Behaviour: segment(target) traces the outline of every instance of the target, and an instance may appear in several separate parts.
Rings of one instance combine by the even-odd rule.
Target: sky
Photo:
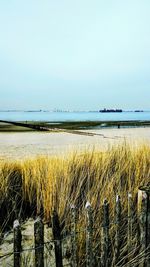
[[[37,109],[90,110],[97,110],[104,107],[109,108],[138,109],[150,109],[150,14],[150,0],[104,0],[35,0],[0,0],[0,110],[15,109]]]

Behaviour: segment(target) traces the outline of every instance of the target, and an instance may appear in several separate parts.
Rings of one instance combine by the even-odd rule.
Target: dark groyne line
[[[46,127],[43,127],[38,125],[34,125],[26,123],[17,122],[11,121],[0,120],[0,122],[5,123],[11,124],[17,126],[19,126],[32,129],[35,130],[44,131],[48,131],[50,130]]]

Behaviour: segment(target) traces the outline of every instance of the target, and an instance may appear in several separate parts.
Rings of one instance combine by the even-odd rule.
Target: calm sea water
[[[130,112],[114,113],[110,113],[90,112],[0,112],[0,120],[23,121],[47,121],[52,122],[73,121],[112,121],[141,120],[145,120],[150,121],[150,111],[148,112]]]

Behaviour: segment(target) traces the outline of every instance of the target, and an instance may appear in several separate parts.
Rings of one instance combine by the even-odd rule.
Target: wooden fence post
[[[128,233],[127,240],[128,248],[128,252],[129,256],[128,259],[130,262],[130,255],[132,251],[133,235],[133,205],[132,194],[130,193],[128,193]]]
[[[13,227],[14,233],[14,267],[20,267],[21,265],[21,256],[20,254],[22,249],[21,246],[22,237],[21,232],[21,228],[18,220],[15,220],[14,223]]]
[[[116,199],[115,214],[116,231],[115,242],[115,264],[117,264],[119,258],[120,252],[121,238],[120,234],[121,220],[121,205],[120,196],[117,195]]]
[[[149,191],[147,191],[148,197],[148,207],[147,222],[147,245],[148,249],[149,257],[147,261],[147,266],[150,266],[150,185],[149,187]]]
[[[87,202],[85,207],[86,209],[86,267],[92,267],[93,265],[93,243],[92,245],[93,241],[93,223],[92,210],[91,206],[89,202]]]
[[[77,267],[77,213],[76,209],[74,205],[72,205],[71,208],[71,218],[72,216],[71,225],[71,251],[72,249],[71,254],[71,266],[73,267]]]
[[[105,201],[104,199],[104,203],[102,207],[103,211],[103,215],[102,228],[101,245],[101,267],[107,267],[111,266],[109,264],[109,240],[110,242],[109,235],[109,204],[106,199]]]
[[[56,267],[63,267],[62,256],[62,250],[61,233],[60,224],[58,215],[56,211],[53,211],[52,218],[52,228],[54,240],[55,249],[55,253]]]
[[[138,193],[138,213],[139,217],[140,233],[141,251],[143,253],[143,257],[145,258],[139,266],[141,267],[145,266],[149,267],[150,265],[150,256],[147,257],[147,254],[150,253],[150,186],[145,186],[141,187],[140,186]]]
[[[35,267],[44,267],[44,226],[42,221],[40,217],[39,217],[35,220],[34,225],[34,231],[35,247]]]

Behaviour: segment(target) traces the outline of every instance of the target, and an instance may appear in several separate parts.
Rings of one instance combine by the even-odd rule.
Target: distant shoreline
[[[134,110],[130,110],[116,109],[102,109],[100,110],[88,110],[90,111],[83,110],[79,111],[81,110],[0,110],[0,112],[36,112],[34,113],[40,112],[55,113],[65,113],[63,112],[72,113],[79,113],[86,112],[84,113],[95,112],[93,113],[98,112],[105,112],[107,113],[122,112],[126,113],[124,112],[150,112],[150,110],[142,110],[138,109]]]

